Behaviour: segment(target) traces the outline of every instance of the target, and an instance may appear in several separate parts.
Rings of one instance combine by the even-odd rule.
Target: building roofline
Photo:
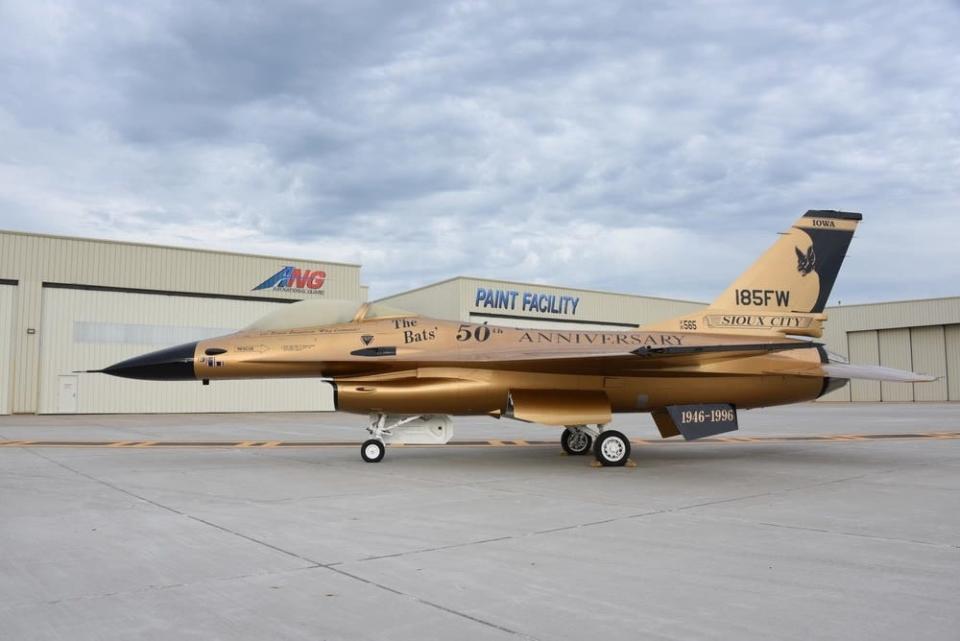
[[[629,293],[571,287],[546,283],[536,283],[520,281],[511,281],[463,275],[459,275],[440,281],[409,290],[383,297],[373,302],[379,302],[386,299],[408,294],[435,287],[459,280],[494,281],[506,284],[530,287],[544,287],[595,294],[621,296],[633,298],[641,298],[653,300],[701,305],[706,305],[706,302]]]
[[[0,229],[0,234],[7,234],[19,236],[44,238],[48,239],[77,241],[130,246],[154,249],[163,249],[232,256],[290,261],[305,262],[361,268],[362,264],[333,261],[262,254],[257,254],[211,249],[203,249],[191,247],[158,244],[78,236],[73,236],[28,232],[4,229]]]
[[[924,298],[893,300],[864,303],[860,303],[847,305],[835,305],[827,307],[825,310],[831,310],[844,309],[858,307],[864,307],[893,304],[914,303],[925,303],[937,301],[956,300],[960,300],[960,296],[939,296],[941,297]]]
[[[387,299],[409,294],[432,288],[464,278],[460,276],[456,276],[408,290],[381,297],[371,302],[380,302]]]

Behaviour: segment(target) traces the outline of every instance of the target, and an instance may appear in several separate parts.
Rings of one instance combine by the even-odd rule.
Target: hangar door
[[[0,283],[0,415],[10,414],[11,379],[10,375],[12,363],[13,302],[16,291],[15,286]]]
[[[960,389],[955,390],[960,382],[960,341],[960,332],[957,325],[941,326],[932,326],[850,332],[848,338],[850,361],[855,364],[877,365],[928,374],[939,377],[937,381],[926,383],[900,383],[859,380],[851,381],[851,400],[855,402],[937,401],[960,400]]]
[[[97,369],[146,352],[234,331],[275,309],[278,303],[174,296],[110,291],[95,291],[44,287],[43,291],[38,411],[42,413],[123,413],[305,411],[333,410],[332,388],[316,379],[294,379],[267,381],[214,381],[205,387],[199,381],[169,382],[134,381],[97,374],[75,374],[74,370]]]

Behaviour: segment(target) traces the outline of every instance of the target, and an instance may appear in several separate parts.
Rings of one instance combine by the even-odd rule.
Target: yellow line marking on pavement
[[[356,447],[360,441],[283,441],[279,440],[261,441],[256,440],[234,441],[115,441],[19,440],[0,441],[0,447],[25,447],[124,448],[157,448],[162,447],[185,448],[323,448]],[[901,441],[906,440],[960,440],[960,431],[937,431],[893,434],[798,435],[759,436],[755,437],[737,436],[710,437],[689,442],[679,439],[630,439],[631,443],[643,446],[675,446],[682,443],[694,443],[704,445],[794,443],[825,443]],[[555,447],[560,444],[553,440],[489,439],[448,443],[454,447]],[[414,445],[394,442],[390,447],[439,447],[444,444],[432,444]]]

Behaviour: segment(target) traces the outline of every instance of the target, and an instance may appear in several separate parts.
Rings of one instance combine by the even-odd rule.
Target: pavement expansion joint
[[[766,527],[781,528],[809,532],[828,534],[838,536],[853,537],[879,541],[910,544],[950,549],[960,549],[960,545],[939,543],[935,542],[912,539],[874,535],[864,533],[850,532],[820,528],[809,527],[758,521],[746,521],[746,522]]]
[[[388,592],[411,600],[415,602],[438,610],[514,636],[531,641],[541,641],[535,637],[504,626],[440,604],[397,589],[346,571],[336,567],[327,566],[325,569]]]
[[[68,465],[45,456],[39,452],[29,450],[35,455],[77,475],[158,508],[184,517],[232,535],[291,557],[296,558],[309,564],[309,567],[320,567],[324,564],[291,551],[284,549],[261,540],[182,511],[175,508],[158,502],[74,468]]]

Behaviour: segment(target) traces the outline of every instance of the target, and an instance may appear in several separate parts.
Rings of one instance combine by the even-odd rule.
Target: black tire
[[[596,458],[603,466],[614,467],[624,466],[627,462],[629,458],[631,449],[629,441],[626,436],[615,430],[603,431],[596,440],[594,446],[594,454]]]
[[[561,444],[562,448],[568,455],[573,456],[585,455],[591,451],[593,445],[591,436],[583,430],[573,430],[566,427],[561,436]]]
[[[361,455],[364,461],[368,463],[376,463],[381,461],[385,455],[385,447],[382,441],[375,439],[369,439],[361,445]]]

